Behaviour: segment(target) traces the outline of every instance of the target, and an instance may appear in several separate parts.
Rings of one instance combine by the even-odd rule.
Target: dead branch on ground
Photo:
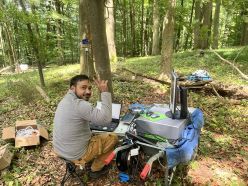
[[[46,101],[46,102],[50,102],[50,99],[46,93],[40,86],[36,85],[36,88],[37,90],[40,94]]]
[[[216,55],[224,62],[230,65],[236,70],[237,70],[242,77],[243,78],[246,80],[248,80],[248,76],[242,72],[239,68],[234,65],[234,64],[220,56],[218,53],[211,49],[209,50],[214,53]]]
[[[248,99],[248,86],[227,85],[223,85],[222,83],[215,81],[214,82],[208,81],[203,81],[193,82],[185,81],[187,82],[180,81],[179,84],[188,88],[189,89],[202,89],[206,91],[212,92],[219,97],[231,97],[235,99]],[[135,75],[136,76],[141,76],[141,77],[156,81],[156,82],[160,82],[161,84],[165,84],[170,86],[170,82],[168,82],[147,76],[140,73],[137,73],[125,68],[120,69],[123,70]]]
[[[170,82],[158,79],[151,77],[148,76],[140,73],[134,72],[130,70],[123,67],[122,68],[121,70],[124,70],[129,72],[136,76],[138,76],[152,80],[153,80],[162,84],[170,85]]]

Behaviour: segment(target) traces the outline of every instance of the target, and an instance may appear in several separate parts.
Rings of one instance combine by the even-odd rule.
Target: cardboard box
[[[1,147],[0,148],[0,170],[1,170],[9,166],[11,162],[13,155],[8,149],[8,144],[5,145]]]
[[[48,134],[47,130],[43,127],[39,125],[38,125],[36,120],[25,120],[21,121],[16,121],[16,126],[14,127],[8,127],[3,129],[2,135],[2,139],[6,140],[10,139],[14,139],[15,141],[15,147],[31,146],[40,144],[40,137],[42,137],[48,140]],[[20,129],[24,129],[28,127],[30,127],[29,126],[33,128],[38,130],[38,133],[35,133],[29,136],[16,136],[16,132],[20,130]]]

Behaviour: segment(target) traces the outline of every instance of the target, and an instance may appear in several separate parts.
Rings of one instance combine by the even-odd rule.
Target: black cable
[[[139,158],[139,154],[136,156],[138,156],[136,162],[136,164],[135,168],[132,172],[132,176],[133,178],[136,173],[137,173],[138,169]]]

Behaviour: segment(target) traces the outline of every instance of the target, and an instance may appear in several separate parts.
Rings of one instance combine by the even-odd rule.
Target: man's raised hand
[[[102,80],[99,78],[95,79],[94,77],[94,82],[95,82],[97,86],[101,93],[102,92],[108,92],[108,85],[107,87],[108,80]]]

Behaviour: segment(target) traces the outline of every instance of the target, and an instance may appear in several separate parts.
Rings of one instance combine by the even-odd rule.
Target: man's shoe
[[[109,171],[110,166],[105,166],[99,171],[93,171],[95,172],[90,171],[89,173],[89,177],[95,179],[96,179],[108,173]]]

